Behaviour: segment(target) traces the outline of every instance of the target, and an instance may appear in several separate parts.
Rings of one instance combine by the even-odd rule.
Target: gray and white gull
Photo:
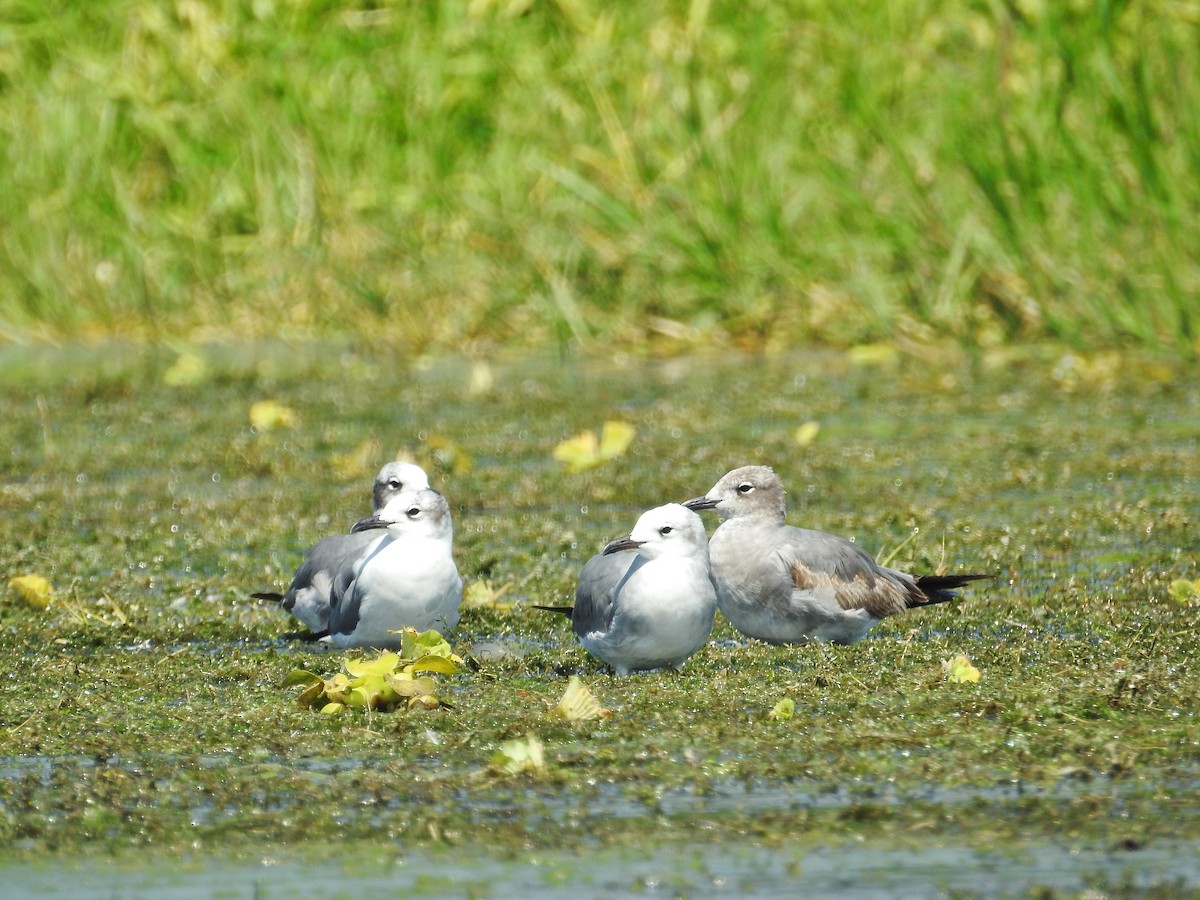
[[[858,545],[837,536],[786,524],[785,490],[777,474],[766,466],[745,466],[726,473],[706,495],[683,503],[691,510],[716,510],[723,519],[711,538],[709,549],[719,608],[740,633],[771,643],[800,643],[816,640],[845,644],[856,642],[884,618],[915,608],[953,600],[953,589],[975,580],[993,576],[980,574],[915,576],[880,565]]]
[[[700,516],[678,504],[668,504],[643,513],[628,536],[614,541],[586,562],[580,574],[573,607],[537,607],[567,615],[584,648],[620,675],[668,666],[678,671],[691,656],[707,642],[713,623],[718,598],[710,575],[706,534]]]
[[[446,635],[458,622],[463,585],[452,556],[453,531],[449,504],[441,494],[431,489],[404,492],[390,500],[380,512],[355,524],[354,532],[371,532],[377,537],[358,554],[345,557],[335,574],[330,594],[329,633],[327,640],[338,647],[396,647],[401,643],[400,631],[407,626],[422,631],[434,628]]]
[[[312,631],[314,637],[324,634],[328,627],[330,596],[334,575],[344,560],[351,555],[356,558],[384,533],[381,528],[328,536],[319,541],[309,550],[285,593],[263,592],[251,594],[254,598],[277,602]],[[409,462],[389,462],[383,466],[375,477],[372,490],[372,511],[377,513],[394,497],[405,491],[421,490],[429,487],[428,477],[421,467]]]

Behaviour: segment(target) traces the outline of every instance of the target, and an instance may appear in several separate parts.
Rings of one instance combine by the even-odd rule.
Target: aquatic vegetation
[[[950,839],[1001,847],[1016,839],[1105,846],[1200,836],[1200,651],[1192,627],[1196,602],[1172,584],[1195,580],[1197,374],[1174,360],[1124,354],[1103,388],[1068,390],[1054,374],[1064,349],[1028,347],[975,355],[951,348],[904,348],[896,366],[855,365],[842,352],[577,362],[537,359],[491,363],[491,390],[470,399],[471,361],[402,359],[370,347],[205,345],[208,378],[188,387],[162,383],[176,348],[0,348],[0,411],[11,439],[0,461],[4,579],[35,573],[54,583],[55,601],[44,609],[0,603],[0,656],[6,663],[0,722],[0,852],[22,857],[165,852],[236,854],[419,845],[486,845],[500,852],[749,840],[762,847],[939,845]],[[741,638],[722,617],[684,671],[614,680],[535,605],[569,602],[581,564],[654,503],[686,499],[747,458],[788,473],[790,522],[845,536],[900,569],[998,572],[956,601],[886,621],[855,646],[773,646]],[[450,457],[426,456],[429,476],[455,505],[456,563],[477,592],[449,641],[458,671],[411,671],[394,701],[379,682],[428,654],[410,642],[394,656],[325,654],[282,636],[295,626],[277,607],[246,596],[289,575],[304,549],[364,515],[363,479],[398,452],[423,453],[430,435],[446,437],[475,462],[458,474]],[[625,455],[574,473],[551,457],[555,444],[611,417],[638,432]],[[302,427],[258,434],[246,419],[249,400],[266,396],[293,409]],[[961,653],[982,678],[952,685],[942,665]],[[805,421],[821,422],[819,439],[801,449],[793,433]],[[329,682],[334,692],[302,708],[295,697]],[[439,701],[439,709],[409,708],[405,689]],[[512,759],[491,761],[511,741]]]
[[[437,683],[430,675],[458,673],[463,660],[451,651],[450,646],[435,629],[419,633],[410,628],[403,631],[401,653],[383,651],[372,659],[346,658],[342,663],[343,670],[326,679],[303,669],[293,670],[283,679],[282,686],[304,685],[304,689],[296,700],[300,707],[317,710],[324,715],[335,715],[350,709],[389,711],[399,707],[435,709],[445,705],[436,695]]]

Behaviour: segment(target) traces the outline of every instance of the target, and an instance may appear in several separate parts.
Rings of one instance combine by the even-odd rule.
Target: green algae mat
[[[1200,647],[1193,622],[1200,607],[1200,376],[1181,364],[1129,354],[1084,355],[1042,347],[967,355],[949,348],[615,360],[407,358],[360,346],[235,346],[153,351],[107,346],[3,351],[0,570],[0,851],[8,863],[154,850],[156,855],[358,854],[364,859],[486,844],[496,854],[598,852],[742,841],[765,847],[1051,844],[1133,854],[1200,838]],[[773,465],[789,488],[789,522],[846,536],[902,570],[994,573],[961,593],[959,601],[890,618],[854,646],[773,647],[740,637],[723,619],[682,672],[613,677],[579,647],[564,620],[531,607],[570,602],[579,566],[649,507],[702,494],[728,469],[748,462]],[[468,590],[451,646],[463,663],[436,676],[436,703],[325,714],[301,701],[296,669],[331,678],[348,658],[287,637],[298,624],[249,593],[283,587],[309,545],[366,515],[373,472],[396,456],[421,462],[453,507],[456,558]],[[560,702],[575,676],[596,700],[587,713],[564,715]]]

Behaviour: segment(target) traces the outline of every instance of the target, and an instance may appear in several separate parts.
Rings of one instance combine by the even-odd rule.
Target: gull
[[[739,632],[772,643],[801,643],[817,639],[845,645],[859,640],[880,620],[908,609],[950,601],[955,595],[951,590],[988,575],[912,575],[880,565],[858,545],[834,535],[785,524],[785,490],[778,476],[766,466],[747,466],[729,472],[705,495],[683,503],[691,510],[715,509],[723,519],[710,540],[709,549],[719,608]]]
[[[435,628],[445,634],[457,624],[463,585],[452,556],[453,531],[449,505],[439,492],[429,489],[405,492],[393,498],[377,514],[355,523],[354,533],[367,531],[378,536],[357,555],[347,555],[335,573],[331,593],[327,641],[339,647],[396,647],[401,644],[400,631],[407,626],[422,631]]]
[[[669,666],[678,671],[691,656],[706,643],[712,627],[717,600],[710,574],[706,534],[699,516],[678,504],[668,504],[643,513],[628,536],[609,543],[601,554],[591,557],[581,570],[573,607],[536,607],[568,615],[584,648],[623,677],[631,672]]]
[[[364,530],[347,534],[332,535],[321,540],[309,550],[285,593],[265,592],[251,594],[253,598],[277,602],[312,631],[314,639],[326,632],[328,625],[330,591],[335,573],[345,558],[352,554],[356,557],[382,535],[380,530]],[[394,497],[407,490],[419,490],[429,487],[428,476],[419,466],[408,462],[388,462],[374,478],[372,494],[372,510],[377,513]]]

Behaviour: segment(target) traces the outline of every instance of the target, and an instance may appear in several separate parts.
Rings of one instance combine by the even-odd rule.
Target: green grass
[[[1195,577],[1195,372],[1126,354],[1071,381],[1061,355],[954,356],[932,365],[905,356],[888,368],[853,366],[844,354],[568,366],[532,363],[494,368],[492,388],[472,395],[465,365],[402,366],[392,356],[239,346],[209,360],[209,378],[184,388],[161,383],[169,356],[5,350],[0,408],[12,443],[0,460],[0,577],[37,572],[55,583],[59,600],[46,611],[0,604],[0,859],[157,849],[198,854],[327,853],[332,845],[369,857],[420,844],[488,845],[493,852],[702,843],[726,836],[769,846],[810,847],[861,840],[916,847],[944,842],[1001,848],[1032,842],[1098,847],[1200,837],[1196,602],[1170,598],[1172,580]],[[579,647],[562,620],[529,607],[569,599],[581,563],[649,506],[702,493],[728,468],[751,459],[774,463],[790,488],[791,521],[849,536],[904,568],[996,571],[998,579],[966,590],[963,602],[890,619],[853,647],[782,647],[740,642],[724,621],[681,675],[609,676]],[[496,640],[521,653],[441,681],[451,709],[329,719],[299,707],[281,679],[298,666],[331,674],[339,662],[278,640],[294,623],[246,595],[289,576],[307,545],[359,517],[374,468],[403,447],[425,463],[454,506],[457,561],[465,578],[507,586],[514,610],[465,610],[455,646]],[[569,475],[549,455],[557,441],[615,416],[639,429],[628,454],[592,471]],[[499,743],[532,733],[546,744],[547,771],[513,779],[488,767]],[[578,672],[613,718],[574,726],[545,715]],[[247,422],[248,403],[270,396],[296,410],[300,427],[254,434]],[[984,672],[979,685],[948,684],[941,663],[963,652]],[[797,423],[820,421],[818,440],[801,451],[790,437]],[[796,701],[796,717],[778,722],[767,714],[785,696]]]
[[[981,345],[1047,335],[1083,347],[1162,344],[1192,354],[1200,337],[1200,120],[1200,49],[1195,12],[1183,4],[756,3],[443,2],[439,3],[54,3],[8,0],[0,35],[0,335],[9,338],[378,335],[411,349],[604,342],[765,346],[944,337]]]

